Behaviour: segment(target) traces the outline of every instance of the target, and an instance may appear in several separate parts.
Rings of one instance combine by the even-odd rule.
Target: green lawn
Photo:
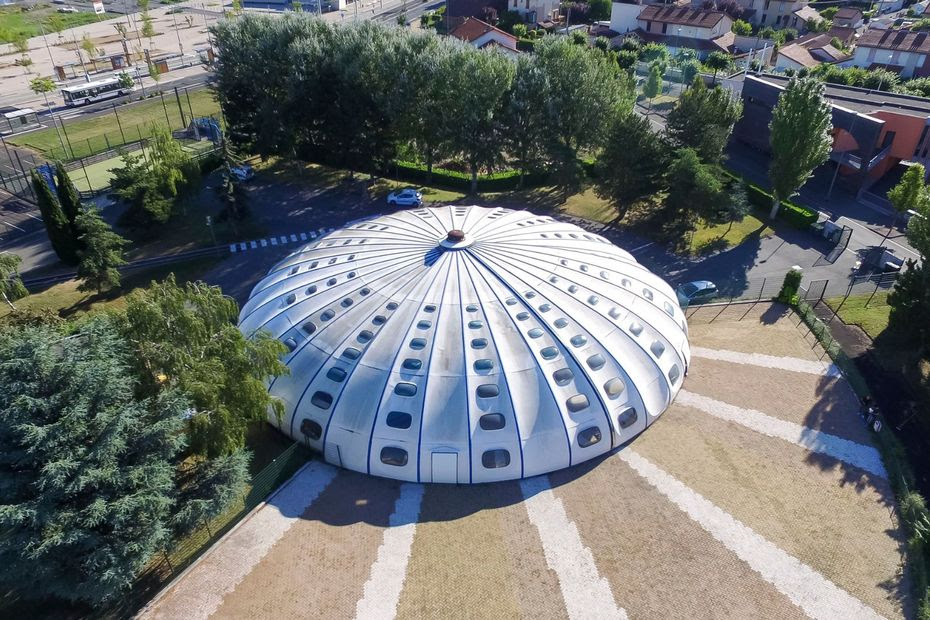
[[[741,221],[733,223],[732,227],[727,224],[714,224],[701,220],[695,230],[691,244],[691,254],[700,255],[737,246],[741,244],[751,237],[757,235],[761,236],[773,233],[773,229],[764,222],[753,215],[747,215]]]
[[[843,303],[843,297],[831,298],[826,300],[829,306],[838,312],[839,317],[844,323],[859,325],[874,341],[888,327],[890,311],[890,307],[887,302],[888,292],[877,292],[869,302],[871,294],[865,295],[851,296]]]
[[[169,126],[173,131],[183,127],[177,100],[173,93],[165,95],[164,102],[157,96],[144,102],[116,107],[116,112],[65,123],[67,153],[63,151],[56,130],[51,127],[9,138],[9,143],[30,148],[50,159],[70,160],[72,151],[76,159],[150,136],[153,125]],[[219,115],[219,106],[209,89],[202,89],[189,93],[189,98],[180,92],[180,102],[184,112],[184,120],[190,123],[190,109],[198,117]]]
[[[42,3],[27,11],[22,7],[18,6],[0,7],[0,43],[8,43],[20,38],[30,38],[41,34],[40,23],[47,34],[74,27],[96,22],[106,18],[97,15],[90,11],[83,11],[76,13],[57,13],[57,7],[46,3]]]
[[[99,191],[109,187],[113,175],[110,171],[114,169],[123,167],[122,156],[118,156],[77,168],[69,172],[70,177],[79,191]],[[208,141],[184,143],[181,148],[193,154],[213,148],[213,144]],[[140,155],[142,150],[133,152]]]
[[[52,313],[67,318],[95,311],[123,308],[125,304],[125,295],[138,288],[149,286],[150,281],[164,279],[170,273],[174,273],[179,283],[197,280],[220,260],[218,257],[207,257],[180,263],[130,272],[122,278],[121,287],[100,295],[77,291],[78,281],[71,280],[57,284],[15,302],[18,310],[41,313]],[[0,307],[0,321],[11,312],[8,306],[4,304]]]

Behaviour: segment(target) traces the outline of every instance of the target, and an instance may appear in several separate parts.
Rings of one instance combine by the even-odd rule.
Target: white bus
[[[98,81],[62,88],[62,95],[67,106],[78,106],[130,93],[134,88],[121,86],[118,78],[114,77]]]

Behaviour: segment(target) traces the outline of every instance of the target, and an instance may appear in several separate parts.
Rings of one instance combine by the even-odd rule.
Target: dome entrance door
[[[457,476],[458,470],[457,457],[457,453],[453,452],[433,452],[431,456],[431,481],[434,483],[450,483],[454,484],[459,482]]]

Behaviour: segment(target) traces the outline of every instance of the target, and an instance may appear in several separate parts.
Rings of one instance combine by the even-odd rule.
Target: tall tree
[[[608,200],[617,212],[617,221],[621,221],[634,203],[658,191],[663,185],[665,172],[669,163],[670,150],[662,135],[653,132],[647,119],[636,114],[628,113],[615,120],[604,149],[598,160],[599,168],[597,191],[600,196]]]
[[[718,51],[715,51],[710,53],[704,63],[709,68],[713,69],[713,83],[716,84],[716,79],[718,71],[725,70],[731,65],[731,57],[726,53]]]
[[[545,110],[548,94],[548,83],[543,72],[536,64],[533,56],[524,54],[518,57],[513,81],[507,100],[504,116],[504,139],[520,169],[519,187],[522,187],[525,174],[538,167],[542,159],[547,128]]]
[[[0,538],[0,582],[29,597],[49,597],[97,602],[113,598],[130,584],[137,573],[167,541],[174,490],[175,459],[184,443],[182,416],[188,405],[172,390],[152,399],[133,401],[133,381],[127,370],[126,345],[105,320],[96,319],[69,336],[47,327],[0,331],[0,421],[0,526],[5,534]]]
[[[19,266],[22,260],[20,256],[8,252],[0,251],[0,297],[12,310],[16,309],[13,302],[26,296],[29,294],[20,277],[18,271]]]
[[[895,223],[900,216],[908,211],[913,211],[919,213],[925,212],[930,204],[930,191],[925,183],[926,173],[924,166],[920,164],[913,164],[907,168],[898,184],[887,193],[887,197],[895,210]]]
[[[451,145],[455,151],[461,154],[467,163],[471,177],[471,193],[477,192],[477,177],[481,168],[490,168],[501,161],[501,124],[506,94],[510,88],[514,73],[512,62],[500,54],[466,48],[459,54],[457,79],[445,86],[451,90],[454,107],[447,111],[456,121],[452,127]]]
[[[918,201],[917,215],[909,219],[907,230],[907,239],[919,256],[920,261],[908,259],[906,267],[896,280],[894,288],[887,298],[890,307],[889,324],[901,333],[911,335],[919,348],[920,352],[925,355],[930,349],[930,271],[927,267],[927,261],[930,257],[930,202]]]
[[[656,62],[650,66],[649,73],[643,87],[643,95],[649,100],[650,110],[653,100],[661,93],[662,87],[663,74],[661,63]]]
[[[82,231],[80,239],[82,246],[78,253],[80,260],[77,269],[77,277],[82,281],[78,288],[82,291],[95,291],[99,294],[104,290],[120,286],[120,278],[118,267],[127,263],[122,256],[128,241],[116,233],[112,229],[101,217],[95,206],[82,210],[76,221],[77,228]]]
[[[668,189],[667,204],[678,213],[692,228],[698,217],[710,217],[723,201],[723,187],[718,177],[717,168],[704,163],[693,149],[684,148],[677,151],[674,159],[668,169],[667,176]]]
[[[598,51],[572,44],[566,37],[543,37],[535,47],[536,60],[548,80],[550,95],[546,111],[550,134],[548,146],[549,157],[556,162],[561,173],[572,180],[577,173],[579,152],[599,147],[604,137],[603,127],[617,115],[632,110],[635,95],[632,79],[618,68],[617,63]]]
[[[77,239],[80,235],[80,230],[76,225],[76,221],[78,217],[83,210],[80,195],[70,176],[64,166],[62,162],[55,162],[54,166],[55,168],[56,190],[60,205],[63,212],[67,218],[72,232],[72,236]]]
[[[75,265],[78,261],[76,240],[73,235],[70,224],[60,205],[57,197],[49,185],[45,177],[34,170],[31,174],[32,183],[37,199],[39,209],[50,241],[53,249],[61,261],[70,265]]]
[[[721,162],[725,148],[735,124],[742,116],[742,103],[740,99],[732,97],[729,92],[718,86],[708,90],[700,76],[693,79],[692,87],[684,92],[669,114],[666,125],[669,136],[678,148],[686,147],[693,148],[705,162],[716,164]]]
[[[149,289],[133,292],[127,299],[124,334],[133,347],[142,381],[140,388],[143,394],[152,395],[167,387],[177,387],[190,395],[193,411],[187,422],[193,451],[212,458],[237,451],[243,446],[247,429],[251,423],[264,420],[270,407],[279,414],[282,410],[281,402],[271,398],[265,386],[266,379],[286,373],[288,368],[278,359],[287,348],[262,331],[247,339],[237,328],[238,307],[235,301],[223,295],[220,289],[200,282],[179,286],[172,275],[162,282],[153,282]]]
[[[832,145],[831,106],[824,100],[824,83],[812,78],[792,78],[776,104],[769,127],[770,133],[771,160],[769,170],[774,196],[770,217],[774,219],[777,215],[781,201],[790,198],[809,178],[816,167],[828,160]]]

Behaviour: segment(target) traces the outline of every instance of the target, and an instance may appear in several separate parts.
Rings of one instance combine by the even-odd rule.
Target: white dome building
[[[313,241],[281,262],[256,286],[240,314],[240,327],[246,335],[263,328],[287,345],[290,375],[276,378],[268,389],[286,406],[283,419],[271,419],[283,432],[321,451],[330,463],[375,475],[420,482],[475,483],[528,477],[567,467],[609,451],[645,430],[670,404],[680,388],[690,357],[685,318],[669,285],[605,239],[565,222],[523,211],[462,206],[406,210],[348,226]]]

